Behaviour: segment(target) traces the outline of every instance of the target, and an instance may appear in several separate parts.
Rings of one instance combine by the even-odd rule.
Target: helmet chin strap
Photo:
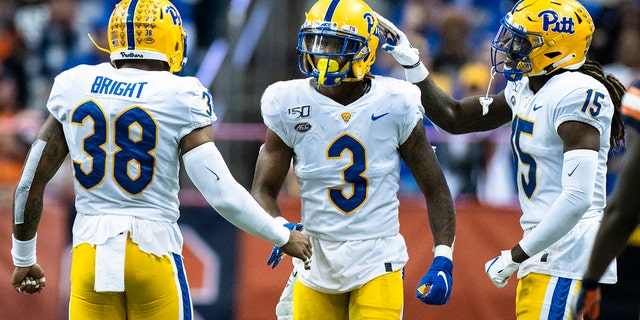
[[[339,70],[339,66],[338,62],[332,59],[324,58],[319,60],[317,64],[317,68],[319,72],[318,80],[317,81],[319,85],[325,83],[326,79],[326,73],[329,72],[336,72]]]
[[[88,34],[87,34],[89,38],[94,45],[97,49],[106,53],[111,54],[111,52],[109,50],[102,47],[98,45],[94,39],[89,32]]]
[[[485,97],[481,97],[479,98],[479,102],[482,106],[482,114],[483,116],[487,114],[489,110],[489,105],[493,102],[493,98],[489,97],[489,94],[492,82],[496,73],[495,68],[496,67],[491,67],[490,74],[490,79],[488,85],[487,91]]]

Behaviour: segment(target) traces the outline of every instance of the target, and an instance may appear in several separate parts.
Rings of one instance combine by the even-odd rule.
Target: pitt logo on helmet
[[[182,26],[182,20],[178,11],[172,3],[167,0],[123,0],[117,4],[110,18],[108,29],[109,49],[102,48],[91,39],[97,48],[110,54],[110,58],[114,64],[119,60],[134,59],[147,59],[165,61],[169,66],[170,72],[178,73],[186,62],[186,34]]]
[[[549,10],[541,11],[538,16],[543,18],[542,27],[542,31],[551,31],[559,33],[563,33],[574,34],[575,30],[573,29],[574,25],[573,18],[571,17],[562,17],[562,19],[559,19],[558,15],[555,11]]]

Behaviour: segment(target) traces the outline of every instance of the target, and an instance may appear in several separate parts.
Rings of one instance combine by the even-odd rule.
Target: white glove
[[[520,263],[517,263],[512,260],[511,251],[509,250],[501,251],[501,255],[485,263],[485,270],[487,274],[493,283],[499,288],[506,286],[508,279],[519,267]]]
[[[384,34],[386,42],[382,45],[382,49],[390,53],[405,69],[406,80],[412,83],[416,83],[422,81],[428,76],[429,72],[420,59],[419,50],[411,46],[411,45],[406,35],[391,22],[379,14],[375,13],[378,19],[380,31]]]

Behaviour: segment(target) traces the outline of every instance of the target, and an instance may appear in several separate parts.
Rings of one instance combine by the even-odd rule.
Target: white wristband
[[[417,83],[423,81],[429,74],[429,72],[424,64],[420,61],[417,65],[418,66],[413,66],[410,68],[405,68],[405,77],[407,81],[413,83]]]
[[[37,233],[32,239],[24,241],[17,240],[12,233],[12,248],[11,252],[13,260],[14,266],[19,267],[30,267],[36,263],[36,245]]]
[[[452,260],[452,253],[453,249],[451,247],[444,245],[437,245],[434,249],[434,256],[442,256],[447,258],[450,260]]]
[[[276,221],[277,222],[283,225],[287,223],[289,223],[289,221],[284,218],[285,217],[279,216],[274,218]]]

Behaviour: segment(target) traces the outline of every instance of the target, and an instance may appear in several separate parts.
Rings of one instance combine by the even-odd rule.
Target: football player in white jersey
[[[519,269],[516,299],[516,314],[518,319],[570,319],[570,301],[578,291],[595,235],[605,207],[607,158],[611,144],[617,145],[625,136],[619,110],[624,87],[612,75],[605,75],[597,62],[585,60],[594,30],[593,22],[587,10],[576,0],[521,0],[505,15],[492,45],[492,63],[494,72],[503,73],[507,81],[506,88],[494,96],[470,97],[457,100],[440,90],[430,77],[418,54],[398,28],[380,16],[381,23],[389,32],[391,41],[383,45],[405,69],[407,80],[418,85],[427,116],[442,129],[455,134],[490,130],[511,122],[512,131],[511,142],[517,167],[516,175],[522,215],[520,221],[524,234],[519,243],[486,263],[485,270],[496,287],[504,287],[512,274]],[[601,281],[608,284],[616,281],[615,264],[611,264]]]
[[[600,312],[600,289],[598,283],[613,259],[620,254],[627,243],[640,244],[640,197],[636,194],[640,187],[640,135],[640,77],[632,83],[623,98],[621,111],[628,128],[625,153],[624,158],[625,162],[623,168],[618,174],[618,178],[614,192],[608,200],[601,226],[598,231],[587,269],[583,278],[583,284],[579,295],[575,302],[574,311],[577,319],[597,319]]]
[[[400,319],[403,311],[403,269],[408,259],[405,242],[399,231],[397,195],[401,160],[409,167],[426,199],[436,258],[416,289],[416,296],[427,304],[445,304],[450,297],[452,285],[452,249],[455,233],[455,218],[453,201],[441,169],[425,133],[419,89],[406,81],[371,75],[370,68],[374,61],[379,40],[377,33],[378,22],[372,9],[361,0],[320,0],[311,7],[299,32],[297,49],[300,69],[308,78],[273,83],[264,91],[261,101],[262,116],[267,127],[266,141],[259,154],[251,193],[266,210],[286,223],[277,204],[277,197],[289,170],[292,159],[301,197],[301,221],[312,242],[314,257],[309,263],[294,258],[296,280],[288,286],[293,288],[293,319]],[[276,312],[281,319],[291,316],[284,306],[288,295],[286,290]],[[280,257],[276,249],[268,262],[276,264]],[[419,257],[426,264],[429,257]]]
[[[214,143],[211,123],[216,120],[210,92],[195,78],[177,76],[185,61],[185,35],[179,13],[168,0],[124,0],[116,5],[109,22],[109,49],[111,64],[79,65],[56,76],[47,105],[50,113],[27,157],[14,200],[13,242],[12,255],[15,268],[11,282],[18,293],[30,294],[42,291],[46,284],[43,270],[36,261],[36,233],[43,206],[43,193],[46,185],[68,154],[71,160],[76,198],[71,271],[70,319],[193,319],[193,313],[189,290],[181,255],[183,240],[177,221],[180,215],[178,198],[180,158],[194,184],[219,214],[243,230],[283,247],[283,252],[304,260],[311,257],[311,247],[307,236],[297,231],[290,231],[270,216],[232,176]]]

